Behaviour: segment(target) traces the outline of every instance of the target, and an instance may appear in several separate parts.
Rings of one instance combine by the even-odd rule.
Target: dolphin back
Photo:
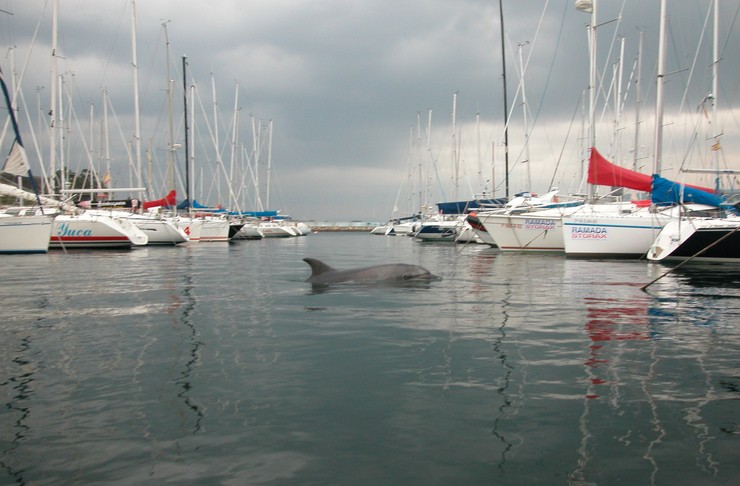
[[[303,260],[310,266],[311,270],[311,276],[306,281],[311,281],[317,277],[323,274],[336,271],[334,268],[317,259],[311,258],[303,258]]]
[[[302,258],[311,268],[311,275],[306,281],[316,285],[326,285],[343,282],[361,282],[365,283],[376,282],[389,282],[422,281],[440,280],[441,278],[432,274],[426,269],[417,265],[401,264],[384,264],[346,270],[337,270],[321,261],[313,258]]]

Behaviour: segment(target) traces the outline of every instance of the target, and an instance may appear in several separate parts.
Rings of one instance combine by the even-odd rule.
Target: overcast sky
[[[169,113],[173,120],[175,144],[183,145],[182,56],[187,56],[189,84],[195,85],[195,121],[191,137],[195,149],[194,196],[203,204],[234,206],[224,181],[231,180],[231,192],[243,210],[255,208],[256,165],[261,203],[267,205],[267,160],[271,159],[269,207],[302,219],[383,221],[391,217],[395,204],[401,212],[410,212],[425,192],[431,202],[468,198],[493,186],[496,196],[505,196],[503,141],[504,106],[499,7],[496,0],[210,0],[141,0],[136,3],[136,19],[143,181],[157,198],[168,190]],[[510,194],[527,189],[543,193],[553,184],[565,192],[585,190],[581,178],[588,111],[588,14],[576,10],[572,0],[503,0],[508,90]],[[58,72],[63,78],[63,117],[67,125],[65,161],[71,169],[107,170],[103,139],[104,89],[108,95],[108,135],[113,186],[136,186],[126,146],[135,153],[135,135],[130,0],[61,0],[58,19]],[[732,110],[740,97],[737,55],[740,43],[736,30],[739,2],[721,1],[719,82],[716,124],[710,127],[712,104],[703,102],[711,91],[711,20],[708,0],[669,0],[668,11],[667,73],[663,174],[678,180],[681,165],[708,165],[708,134],[723,133],[721,164],[738,169],[740,122]],[[659,0],[602,0],[597,7],[598,84],[596,145],[602,153],[630,167],[635,161],[635,126],[639,117],[637,164],[646,174],[652,171]],[[21,79],[21,125],[36,174],[48,160],[51,83],[51,0],[0,0],[4,72]],[[640,31],[644,33],[638,117],[634,78]],[[615,103],[621,37],[625,39],[620,104]],[[184,148],[175,151],[176,163],[182,179]],[[526,65],[523,104],[519,50]],[[168,109],[167,87],[172,79],[174,108]],[[271,153],[268,142],[269,122],[273,122]],[[34,136],[39,141],[39,154],[30,147]],[[259,132],[257,152],[253,147],[253,132]],[[453,128],[453,94],[457,101]]]

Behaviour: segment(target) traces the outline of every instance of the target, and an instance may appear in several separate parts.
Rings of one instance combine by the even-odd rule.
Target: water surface
[[[4,281],[0,343],[0,484],[267,484],[271,485],[596,484],[732,484],[740,478],[739,365],[740,268],[689,265],[663,277],[644,292],[639,288],[670,268],[641,261],[579,261],[556,255],[503,254],[477,245],[427,244],[401,237],[322,233],[303,238],[186,245],[182,247],[6,256],[0,260]],[[338,269],[393,262],[419,264],[444,278],[425,287],[342,285],[316,291],[304,281],[310,273],[305,256],[320,258]]]

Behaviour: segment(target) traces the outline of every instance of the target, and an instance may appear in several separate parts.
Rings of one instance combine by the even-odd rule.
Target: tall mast
[[[501,31],[502,66],[503,78],[503,92],[504,120],[505,124],[504,131],[504,146],[505,168],[505,196],[507,200],[509,197],[509,173],[508,132],[508,110],[507,91],[506,68],[506,62],[504,26],[504,21],[502,0],[499,0],[500,19]],[[492,197],[494,192],[493,185],[492,187]]]
[[[162,25],[164,31],[166,58],[167,101],[168,105],[168,134],[169,138],[167,174],[170,189],[176,188],[175,181],[174,158],[174,152],[176,148],[174,142],[173,102],[173,90],[174,82],[170,75],[170,61],[169,42],[167,28],[167,24],[165,21]]]
[[[525,68],[523,60],[523,44],[518,44],[518,51],[521,75],[520,76],[520,80],[522,96],[523,118],[524,126],[525,150],[524,163],[526,163],[527,171],[527,185],[526,187],[528,191],[532,191],[531,180],[531,166],[530,162],[528,138],[529,136],[528,129],[529,131],[528,122],[528,111],[525,87],[524,83],[525,73]]]
[[[459,177],[459,158],[457,152],[456,118],[457,102],[457,92],[453,94],[452,124],[451,145],[451,153],[454,170],[454,200],[458,201]]]
[[[51,56],[51,73],[50,96],[50,135],[49,158],[49,170],[51,181],[51,185],[46,192],[54,193],[56,174],[56,151],[57,129],[56,111],[57,95],[57,43],[58,31],[57,27],[58,21],[58,0],[52,0],[52,36],[51,45],[52,49]]]
[[[575,5],[578,10],[590,14],[590,22],[587,28],[589,45],[589,84],[588,88],[589,94],[589,110],[588,125],[589,134],[588,138],[589,142],[589,153],[595,148],[595,124],[596,80],[596,63],[597,41],[596,31],[597,27],[597,0],[576,0]],[[589,200],[595,199],[595,186],[589,183]]]
[[[143,187],[142,178],[141,140],[140,111],[139,91],[138,68],[137,53],[136,30],[136,15],[135,0],[131,0],[131,4],[132,8],[131,13],[131,40],[132,54],[133,76],[134,104],[134,117],[135,127],[134,140],[135,156],[137,175],[137,187]]]
[[[662,167],[662,134],[663,112],[664,83],[665,71],[665,41],[666,19],[666,0],[661,0],[660,7],[659,41],[656,94],[656,109],[654,139],[654,150],[653,173],[660,174]]]
[[[189,129],[188,120],[188,103],[187,72],[187,58],[183,54],[182,58],[183,80],[183,93],[184,115],[184,134],[185,156],[185,188],[187,204],[187,209],[189,210],[191,206],[190,193],[190,172],[189,168],[190,164]]]
[[[712,122],[713,132],[712,136],[714,141],[712,148],[712,153],[714,165],[714,169],[718,172],[715,181],[715,190],[718,194],[720,190],[719,163],[719,154],[720,144],[719,140],[721,135],[718,130],[717,121],[717,107],[718,85],[718,67],[719,63],[718,42],[719,18],[719,0],[714,0],[713,51],[712,86],[711,100],[712,102]]]
[[[270,187],[272,156],[272,144],[273,124],[273,120],[271,119],[268,124],[268,154],[267,158],[266,191],[266,200],[265,202],[267,210],[270,210]]]

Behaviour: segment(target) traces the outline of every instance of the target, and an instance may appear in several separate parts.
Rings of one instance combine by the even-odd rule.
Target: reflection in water
[[[626,299],[587,296],[583,298],[587,318],[585,326],[586,334],[590,341],[587,358],[583,363],[587,386],[583,402],[583,410],[579,420],[579,429],[581,436],[576,467],[568,476],[570,484],[587,484],[585,471],[591,458],[589,444],[594,437],[589,426],[589,417],[593,402],[602,396],[601,388],[608,385],[610,393],[609,406],[615,411],[620,408],[620,387],[623,383],[618,374],[619,360],[623,352],[622,342],[646,340],[650,339],[648,312],[648,299],[644,294],[634,298]],[[655,415],[653,423],[659,429],[659,422]],[[653,462],[655,474],[658,467]],[[614,285],[628,285],[619,283]]]
[[[31,346],[31,339],[29,335],[20,340],[20,348],[11,362],[17,367],[17,376],[12,376],[0,384],[0,389],[10,385],[13,394],[10,401],[4,405],[6,409],[14,412],[17,416],[13,426],[14,431],[13,438],[8,447],[3,450],[0,459],[0,467],[18,484],[26,484],[23,468],[17,468],[6,462],[5,458],[12,458],[14,450],[20,447],[22,442],[30,435],[30,427],[27,423],[30,413],[30,405],[29,400],[32,394],[31,386],[34,380],[35,366],[22,356],[27,354]]]
[[[190,349],[183,369],[180,373],[180,378],[175,381],[182,389],[176,396],[182,399],[187,408],[195,414],[195,422],[193,427],[192,434],[197,434],[201,429],[201,424],[204,416],[200,406],[192,399],[191,394],[192,389],[191,376],[199,360],[199,350],[203,343],[199,338],[199,333],[192,316],[197,302],[193,294],[194,287],[193,280],[192,255],[188,254],[184,262],[181,310],[180,322],[187,329]]]
[[[501,403],[498,409],[498,413],[494,421],[493,434],[505,445],[500,454],[500,459],[498,463],[498,469],[503,471],[507,453],[512,449],[513,443],[508,440],[503,434],[500,429],[500,423],[502,419],[506,417],[508,409],[512,407],[512,401],[509,395],[508,389],[511,383],[511,376],[513,368],[507,361],[507,355],[503,349],[503,345],[506,340],[506,327],[509,320],[509,308],[511,300],[511,284],[508,279],[504,284],[505,289],[502,301],[502,317],[501,324],[498,329],[498,335],[494,341],[493,349],[504,370],[504,374],[501,385],[496,389],[501,398]]]

